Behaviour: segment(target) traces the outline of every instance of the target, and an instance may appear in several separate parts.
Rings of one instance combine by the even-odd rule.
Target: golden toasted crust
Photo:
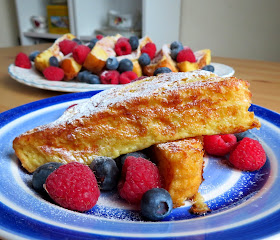
[[[157,144],[152,147],[153,151],[160,173],[160,174],[163,179],[164,188],[169,192],[173,201],[173,205],[175,208],[184,205],[184,201],[193,197],[198,191],[199,187],[203,180],[203,157],[204,153],[203,146],[203,137],[197,137],[193,138],[187,138],[187,139],[170,142],[165,143]]]
[[[139,150],[146,148],[154,144],[197,136],[241,132],[256,127],[260,127],[260,122],[254,118],[254,112],[247,112],[251,102],[251,94],[248,88],[248,82],[232,77],[228,78],[221,78],[212,73],[204,71],[162,74],[156,77],[151,77],[128,84],[120,88],[104,90],[87,101],[69,108],[56,122],[36,128],[16,138],[12,144],[17,155],[26,169],[31,172],[44,163],[52,161],[64,162],[78,161],[89,165],[95,156],[107,156],[115,158],[122,154]]]
[[[53,56],[57,57],[58,61],[62,59],[64,55],[60,52],[59,43],[60,42],[66,39],[72,40],[75,36],[69,33],[67,34],[65,34],[56,40],[50,48],[49,48],[37,55],[34,61],[34,66],[35,64],[36,69],[42,72],[45,68],[49,67],[49,58]]]
[[[211,50],[209,49],[205,49],[194,52],[197,61],[193,63],[188,61],[177,63],[177,68],[178,66],[179,71],[183,72],[192,71],[200,69],[206,65],[210,64],[211,60]]]

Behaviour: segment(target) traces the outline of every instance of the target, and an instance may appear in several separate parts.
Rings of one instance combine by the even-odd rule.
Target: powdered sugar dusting
[[[188,88],[201,86],[209,84],[209,79],[212,81],[220,81],[221,79],[216,75],[210,72],[206,71],[198,70],[199,71],[187,72],[183,72],[162,74],[157,77],[151,77],[128,84],[120,88],[112,88],[99,93],[95,95],[87,101],[79,103],[73,107],[69,108],[59,119],[48,126],[52,126],[61,124],[66,123],[70,123],[83,117],[87,117],[95,113],[108,109],[113,106],[136,98],[149,97],[159,95],[165,96],[164,95],[171,91],[176,91],[181,88]]]

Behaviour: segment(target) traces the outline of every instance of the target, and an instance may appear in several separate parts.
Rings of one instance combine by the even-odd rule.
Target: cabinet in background
[[[116,33],[131,35],[149,36],[156,44],[159,47],[165,43],[169,43],[175,40],[179,40],[180,20],[181,0],[95,0],[67,0],[70,30],[74,35],[83,40],[88,40],[94,37],[97,33],[108,32],[109,35]],[[49,41],[53,41],[60,36],[59,34],[41,33],[32,31],[31,16],[47,16],[47,10],[48,1],[40,0],[15,0],[16,6],[20,41],[22,45],[30,45]],[[136,23],[137,29],[133,31],[127,31],[119,30],[113,31],[107,28],[108,24],[108,14],[110,10],[114,10],[122,14],[132,13],[137,19]]]

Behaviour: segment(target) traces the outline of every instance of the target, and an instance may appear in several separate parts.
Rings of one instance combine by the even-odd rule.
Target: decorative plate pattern
[[[227,165],[225,159],[210,157],[205,157],[204,181],[199,189],[213,212],[202,216],[191,215],[189,211],[190,205],[187,201],[185,206],[173,210],[170,216],[160,222],[147,222],[142,219],[137,208],[127,204],[119,198],[115,192],[103,193],[93,209],[85,213],[80,213],[61,208],[36,193],[31,186],[32,175],[27,173],[21,166],[13,151],[12,142],[15,137],[24,132],[39,125],[48,123],[58,118],[68,106],[91,97],[99,91],[79,93],[67,94],[42,100],[18,107],[0,114],[0,179],[1,183],[0,194],[0,238],[9,239],[135,239],[234,239],[247,239],[266,238],[277,239],[280,235],[280,195],[279,186],[280,182],[279,173],[280,150],[279,146],[280,136],[280,115],[264,108],[254,105],[251,108],[262,123],[261,130],[253,130],[264,146],[268,159],[266,164],[260,171],[252,172],[243,172],[233,169]]]
[[[74,81],[50,81],[45,79],[42,74],[35,70],[34,68],[30,69],[26,69],[17,67],[13,64],[11,64],[8,69],[8,73],[12,78],[21,83],[32,87],[49,90],[55,91],[68,92],[82,92],[96,90],[104,90],[113,87],[117,87],[122,85],[102,84],[90,84]],[[215,68],[215,73],[220,76],[226,77],[234,75],[234,69],[229,66],[223,64],[217,63],[211,63]]]

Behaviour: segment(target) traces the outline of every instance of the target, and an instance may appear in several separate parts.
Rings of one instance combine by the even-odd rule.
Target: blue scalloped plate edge
[[[109,238],[124,239],[132,237],[136,239],[148,238],[146,237],[162,239],[165,238],[172,239],[176,236],[176,239],[201,239],[217,239],[217,235],[219,238],[236,239],[240,239],[246,234],[251,239],[269,237],[274,236],[279,234],[280,221],[280,212],[278,208],[276,212],[270,212],[268,209],[268,214],[256,219],[254,222],[245,224],[243,226],[233,227],[225,231],[217,229],[212,231],[205,231],[205,233],[195,230],[196,224],[194,224],[193,234],[184,236],[179,234],[168,234],[173,228],[176,229],[176,222],[150,223],[150,224],[162,230],[162,235],[155,234],[145,235],[145,228],[143,234],[137,234],[133,236],[126,234],[118,233],[118,235],[103,235],[102,231],[98,235],[79,232],[75,239],[82,239],[88,237],[92,237],[96,239],[105,239]],[[32,239],[46,239],[44,238],[63,239],[72,235],[73,231],[50,225],[46,228],[46,224],[35,223],[36,229],[32,229],[33,222],[32,221],[28,222],[28,216],[26,217],[10,209],[10,211],[0,217],[0,224],[2,228],[0,231],[0,236],[7,238],[15,237],[12,227],[19,228],[18,222],[27,221],[28,225],[31,229],[22,229],[28,235],[16,235],[20,238]],[[46,107],[74,100],[81,100],[89,97],[98,92],[97,90],[92,92],[77,93],[71,94],[67,94],[38,101],[15,108],[0,114],[0,124],[1,128],[10,122],[21,116]],[[249,109],[255,112],[256,116],[261,118],[276,126],[278,129],[280,126],[280,119],[279,114],[270,110],[254,105]],[[9,220],[11,215],[18,220],[14,222],[14,226]],[[4,222],[8,222],[12,225],[5,229]],[[143,223],[139,223],[140,228],[146,225]],[[3,204],[0,202],[0,209],[3,209]],[[211,219],[211,214],[207,216]],[[57,234],[52,235],[53,231]],[[271,135],[269,132],[265,135]],[[188,222],[187,220],[186,225],[189,226]],[[44,234],[48,234],[45,237]]]

